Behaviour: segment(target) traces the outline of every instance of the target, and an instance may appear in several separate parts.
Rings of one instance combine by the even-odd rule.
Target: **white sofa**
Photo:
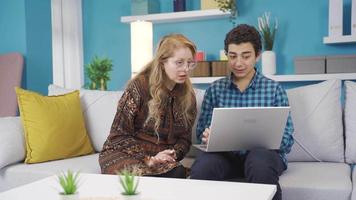
[[[295,143],[290,154],[288,154],[289,166],[280,178],[280,183],[282,188],[284,200],[326,200],[330,199],[346,200],[351,199],[356,200],[356,193],[352,196],[354,188],[352,181],[356,176],[352,171],[351,164],[356,163],[356,83],[345,80],[345,87],[339,80],[331,80],[316,84],[287,90],[291,107],[291,111],[295,129]],[[0,192],[23,184],[49,176],[68,169],[91,173],[100,173],[100,168],[98,162],[98,153],[85,156],[36,164],[23,164],[25,153],[24,142],[20,118],[0,118]],[[99,151],[107,136],[116,109],[117,101],[123,92],[106,92],[81,90],[81,101],[87,128],[95,150]],[[186,166],[190,166],[194,160],[197,150],[193,148],[182,162]],[[59,94],[71,91],[54,86],[49,86],[49,94]],[[196,92],[199,112],[203,96],[205,91],[197,89]],[[345,108],[340,104],[344,101],[340,100],[341,93],[345,94]],[[195,141],[195,131],[193,131],[193,141]]]

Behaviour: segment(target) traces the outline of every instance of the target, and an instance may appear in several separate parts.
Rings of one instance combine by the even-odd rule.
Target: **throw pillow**
[[[343,135],[342,112],[340,97],[341,97],[341,80],[329,80],[320,83],[287,90],[289,101],[291,108],[291,114],[295,130],[294,134],[295,142],[292,147],[292,151],[288,154],[288,161],[319,161],[340,162],[344,162],[344,148]]]
[[[349,163],[356,163],[356,142],[355,144],[356,138],[356,83],[351,81],[345,81],[345,110],[344,114],[345,130],[346,146],[345,153],[346,161]]]
[[[40,94],[18,88],[16,88],[16,92],[18,101],[21,119],[24,126],[27,153],[25,161],[27,163],[35,163],[78,156],[88,154],[94,152],[87,134],[85,127],[79,99],[79,92],[77,91],[64,95],[48,97],[40,95]]]
[[[95,151],[100,152],[102,149],[103,145],[107,138],[109,134],[112,123],[117,110],[117,104],[119,100],[123,93],[123,91],[104,91],[92,90],[80,89],[80,99],[86,127],[89,135],[93,144]],[[48,95],[53,95],[64,94],[73,91],[73,89],[66,89],[59,86],[53,85],[49,85],[48,90]]]
[[[24,160],[25,156],[25,142],[23,133],[23,129],[21,121],[19,117],[3,117],[5,118],[0,118],[0,139],[1,137],[0,144],[0,169],[8,165]]]

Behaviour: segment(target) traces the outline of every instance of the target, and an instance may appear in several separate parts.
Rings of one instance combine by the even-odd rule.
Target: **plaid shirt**
[[[210,126],[213,109],[215,107],[266,107],[289,106],[287,95],[284,89],[276,82],[265,77],[259,72],[257,70],[249,85],[244,92],[241,92],[232,81],[231,76],[220,79],[216,81],[206,90],[203,102],[201,108],[201,112],[196,131],[198,140],[201,141],[202,134],[205,129]],[[289,114],[279,152],[286,167],[287,167],[287,163],[286,154],[289,153],[294,142],[292,134],[294,131],[292,120]],[[241,150],[240,154],[244,154],[246,152]]]

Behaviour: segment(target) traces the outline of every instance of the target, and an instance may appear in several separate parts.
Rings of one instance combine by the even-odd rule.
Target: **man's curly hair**
[[[259,33],[256,29],[255,27],[245,24],[241,24],[229,31],[226,35],[224,42],[224,49],[227,54],[228,50],[228,45],[230,44],[234,44],[238,45],[242,43],[246,43],[249,42],[253,45],[256,56],[261,52],[262,46],[261,41],[261,37]]]

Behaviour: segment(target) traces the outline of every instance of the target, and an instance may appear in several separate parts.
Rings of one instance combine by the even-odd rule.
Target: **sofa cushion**
[[[346,161],[349,163],[356,163],[356,83],[351,81],[345,81],[345,110],[344,114],[345,130],[345,144],[346,142],[345,155]]]
[[[73,171],[78,171],[82,173],[94,173],[96,174],[101,173],[100,167],[98,161],[98,154],[92,154],[90,155],[82,156],[68,159],[52,161],[43,163],[31,164],[20,163],[9,166],[4,168],[0,170],[0,192],[15,187],[22,185],[56,174],[58,174],[69,169]]]
[[[90,142],[90,141],[86,132],[83,115],[81,109],[79,95],[78,91],[72,92],[65,95],[49,97],[40,95],[40,94],[18,88],[16,88],[16,92],[18,100],[19,108],[24,129],[26,144],[26,163],[34,163],[66,158],[88,154],[94,152]]]
[[[197,110],[197,114],[195,122],[192,129],[192,144],[196,144],[197,143],[196,130],[197,122],[198,122],[201,110],[201,105],[204,98],[205,90],[194,88],[195,93],[196,97]],[[197,154],[199,150],[196,148],[192,146],[191,146],[190,150],[187,155],[189,157],[195,157]]]
[[[353,168],[352,175],[352,179],[353,185],[351,197],[351,200],[356,200],[356,170],[354,169]]]
[[[101,151],[104,143],[109,135],[110,130],[117,108],[117,104],[119,100],[123,93],[123,91],[106,91],[90,90],[80,89],[80,99],[85,121],[85,124],[88,131],[89,137],[90,137],[95,150],[97,152]],[[53,95],[64,94],[73,91],[73,89],[67,89],[54,85],[49,85],[48,90],[48,95]]]
[[[20,117],[5,117],[0,119],[0,169],[10,164],[18,162],[24,160],[25,156],[25,143],[22,123],[21,122]]]
[[[282,194],[283,200],[299,200],[303,199],[324,200],[346,200],[350,199],[352,187],[351,176],[351,170],[350,166],[344,163],[311,162],[290,162],[287,170],[280,177],[280,183],[282,190]]]
[[[288,155],[288,161],[319,161],[342,162],[344,161],[344,148],[343,133],[342,112],[340,99],[341,89],[341,80],[330,80],[320,83],[287,90],[289,101],[291,108],[291,114],[295,130],[294,135],[295,142],[290,153]]]

